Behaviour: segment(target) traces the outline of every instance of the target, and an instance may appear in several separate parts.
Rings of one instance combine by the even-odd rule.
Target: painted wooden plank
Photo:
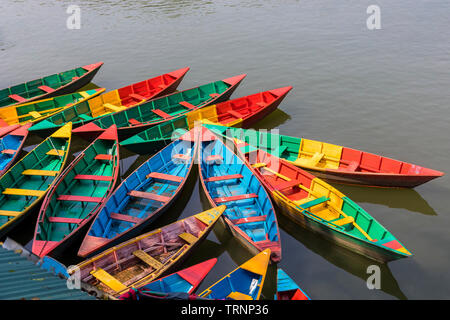
[[[224,181],[225,180],[238,179],[243,178],[243,175],[239,174],[231,174],[233,175],[228,175],[220,176],[210,177],[204,180],[206,182]]]
[[[22,189],[10,188],[6,188],[3,192],[3,194],[10,195],[29,196],[39,197],[45,194],[47,192],[45,191],[40,190]]]
[[[178,235],[178,236],[190,244],[191,244],[195,243],[198,239],[197,237],[190,233],[182,233]]]
[[[46,170],[32,169],[27,169],[22,172],[22,175],[39,176],[57,176],[59,172],[59,171]]]
[[[23,212],[19,211],[14,211],[4,210],[0,210],[0,216],[8,216],[15,217],[21,214]]]
[[[41,86],[38,87],[38,88],[46,92],[46,93],[50,93],[55,91],[56,90],[48,86],[44,85]]]
[[[81,219],[74,218],[58,217],[54,217],[50,216],[49,218],[48,216],[48,221],[52,223],[65,223],[80,224],[85,220]]]
[[[191,103],[185,101],[181,101],[180,103],[179,101],[179,104],[191,110],[193,110],[197,108],[196,106],[191,104]]]
[[[128,287],[123,284],[118,280],[104,270],[100,268],[98,268],[94,270],[89,273],[96,278],[98,280],[113,290],[117,292],[123,291],[128,289]]]
[[[27,100],[27,99],[20,96],[16,94],[11,94],[13,95],[9,95],[9,99],[10,98],[18,102],[26,102]]]
[[[152,172],[146,176],[147,180],[149,178],[164,180],[176,182],[182,182],[184,178],[179,176],[171,175],[158,172]]]
[[[86,180],[103,181],[112,181],[113,177],[109,176],[95,175],[87,175],[77,174],[79,175],[75,175],[74,179],[79,180]]]
[[[241,195],[232,196],[228,197],[224,197],[214,198],[213,200],[217,203],[221,203],[233,201],[237,201],[247,199],[253,198],[257,198],[259,196],[256,194],[243,194]]]
[[[112,159],[112,155],[106,154],[99,154],[94,157],[95,160],[104,160],[111,161]]]
[[[61,195],[57,197],[57,200],[66,201],[71,201],[88,202],[92,202],[96,203],[101,202],[103,198],[99,197],[80,196],[76,195]]]
[[[134,257],[135,256],[147,264],[155,269],[159,269],[163,267],[163,265],[162,263],[151,256],[149,255],[145,252],[141,250],[137,250],[133,252]]]
[[[170,201],[171,198],[169,197],[159,195],[149,192],[145,192],[133,190],[129,192],[128,195],[135,197],[149,199],[149,200],[153,200],[165,203]]]
[[[143,219],[136,217],[122,214],[118,213],[110,213],[110,218],[117,220],[134,223],[136,224],[142,222]]]
[[[60,156],[64,156],[64,150],[63,150],[52,149],[45,154],[49,155]]]
[[[172,117],[172,116],[163,111],[159,109],[152,109],[149,111],[151,111],[157,115],[165,119],[168,119]]]

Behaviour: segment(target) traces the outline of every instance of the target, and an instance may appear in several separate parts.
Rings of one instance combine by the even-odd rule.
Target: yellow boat
[[[106,88],[99,88],[90,90],[59,96],[52,98],[35,101],[23,104],[9,106],[0,108],[0,126],[4,127],[17,124],[23,125],[27,123],[36,123],[60,112],[70,107],[88,100],[104,92]]]
[[[200,297],[221,300],[257,300],[259,299],[266,275],[271,253],[271,249],[266,249],[261,252],[219,280],[211,286],[199,294]]]
[[[78,275],[84,285],[95,292],[101,291],[100,296],[110,298],[115,298],[131,289],[140,287],[160,277],[181,263],[207,236],[227,206],[223,205],[175,222],[122,243],[78,264],[68,270],[69,275]],[[147,192],[140,192],[142,197],[148,196]],[[119,216],[125,216],[117,213],[110,213]]]

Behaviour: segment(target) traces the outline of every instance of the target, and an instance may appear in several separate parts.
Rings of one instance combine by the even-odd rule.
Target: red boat
[[[217,262],[217,258],[213,258],[184,269],[141,286],[137,288],[132,288],[126,293],[119,296],[119,300],[139,300],[144,299],[147,297],[151,298],[158,297],[161,299],[166,299],[170,298],[165,294],[174,293],[181,293],[192,294],[198,287]]]

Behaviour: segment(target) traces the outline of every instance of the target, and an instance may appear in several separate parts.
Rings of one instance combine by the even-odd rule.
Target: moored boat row
[[[190,68],[180,69],[106,93],[104,88],[75,92],[78,78],[93,77],[102,64],[74,70],[75,77],[61,76],[53,83],[53,77],[41,79],[38,92],[30,82],[22,89],[6,89],[0,113],[0,237],[4,237],[36,208],[38,212],[31,252],[39,257],[64,255],[66,248],[81,239],[77,254],[83,260],[68,272],[80,272],[83,284],[103,293],[104,297],[119,299],[191,297],[218,259],[180,269],[187,257],[193,253],[219,221],[253,257],[200,293],[197,299],[259,300],[269,264],[278,264],[282,258],[281,234],[276,214],[283,214],[300,228],[305,228],[349,250],[383,263],[413,255],[396,237],[358,204],[322,179],[364,185],[414,187],[443,175],[438,171],[358,150],[316,141],[248,129],[277,108],[293,87],[288,86],[229,100],[246,75],[235,76],[186,90],[174,92]],[[143,232],[174,206],[190,178],[198,173],[201,186],[211,209],[171,223],[150,232]],[[278,288],[275,300],[310,300],[309,296],[282,270],[277,269]],[[124,148],[149,157],[120,182],[120,152]],[[20,159],[20,154],[30,133],[47,138]],[[72,134],[89,141],[89,145],[71,159]]]

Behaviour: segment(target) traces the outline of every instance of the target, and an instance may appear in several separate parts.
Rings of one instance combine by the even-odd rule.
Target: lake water
[[[94,79],[94,84],[110,90],[186,66],[192,67],[178,89],[184,89],[243,73],[249,75],[231,97],[237,97],[289,85],[294,87],[276,112],[257,124],[256,128],[278,128],[282,134],[319,140],[376,153],[447,172],[450,165],[450,72],[450,2],[446,1],[317,1],[256,1],[252,0],[234,1],[118,1],[62,1],[52,4],[46,1],[21,1],[1,0],[0,8],[0,89],[12,85],[77,66],[101,61],[105,64]],[[414,189],[391,189],[333,185],[359,204],[389,230],[413,253],[413,257],[381,265],[381,289],[369,290],[366,284],[368,266],[376,263],[351,253],[291,224],[279,214],[283,255],[280,266],[314,299],[450,299],[450,196],[450,176],[446,175]],[[201,291],[250,257],[225,230],[217,226],[208,238],[185,264],[187,266],[217,256],[218,262],[197,292]],[[208,207],[197,180],[186,190],[181,203],[151,228],[194,214]],[[377,4],[381,11],[381,30],[369,30],[366,25],[368,5]],[[66,28],[67,9],[73,3],[81,8],[81,29],[73,30]],[[124,177],[146,159],[124,151],[121,171]],[[34,227],[34,221],[30,220],[12,235],[28,247]],[[275,269],[271,266],[263,292],[265,298],[273,298]],[[74,249],[61,259],[67,264],[77,262]],[[79,151],[87,145],[78,139],[76,145]],[[31,138],[27,145],[40,142],[38,138]]]

